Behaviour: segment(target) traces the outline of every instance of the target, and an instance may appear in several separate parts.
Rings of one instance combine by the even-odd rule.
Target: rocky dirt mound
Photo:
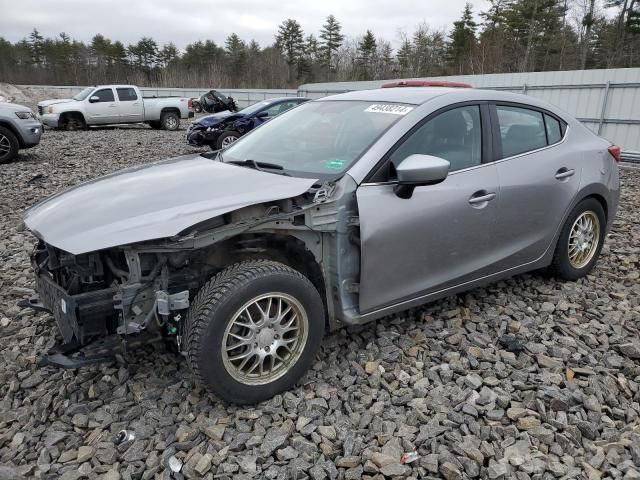
[[[30,204],[69,185],[124,167],[190,151],[181,133],[132,129],[79,132],[47,132],[40,146],[21,155],[21,162],[3,166],[0,178],[0,386],[0,478],[125,479],[171,478],[171,466],[181,471],[172,478],[265,479],[459,478],[522,479],[640,477],[640,209],[640,171],[624,171],[621,209],[596,270],[577,283],[561,283],[540,274],[523,275],[373,324],[343,330],[327,336],[313,369],[296,389],[256,406],[239,408],[221,403],[194,384],[181,356],[150,348],[135,352],[133,363],[69,371],[36,369],[36,356],[52,343],[55,330],[50,316],[17,308],[14,302],[32,292],[33,284],[28,258],[34,239],[20,227],[20,212]],[[135,432],[135,439],[117,446],[114,435],[123,428]],[[406,464],[399,461],[404,454],[414,452]]]
[[[29,105],[37,103],[33,101],[31,97],[22,89],[11,84],[5,83],[0,83],[0,102],[6,102],[20,104],[25,105]]]

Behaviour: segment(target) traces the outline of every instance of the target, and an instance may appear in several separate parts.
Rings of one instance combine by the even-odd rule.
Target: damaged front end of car
[[[159,341],[178,332],[177,325],[189,305],[189,290],[176,290],[169,278],[170,263],[176,261],[173,256],[160,254],[141,254],[129,248],[115,248],[77,255],[73,255],[40,241],[34,249],[31,258],[34,271],[37,295],[22,302],[21,306],[49,312],[54,316],[62,341],[41,358],[40,364],[72,368],[113,360],[116,354],[126,355],[127,344],[144,343]]]

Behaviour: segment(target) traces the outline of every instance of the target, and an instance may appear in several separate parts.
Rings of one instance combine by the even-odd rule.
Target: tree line
[[[161,45],[152,38],[143,36],[137,43],[126,45],[97,33],[88,44],[74,39],[64,32],[55,38],[44,38],[36,28],[23,40],[13,43],[0,36],[0,81],[21,84],[65,84],[132,83],[149,86],[238,88],[286,88],[309,82],[365,80],[450,75],[629,67],[640,67],[640,0],[490,0],[489,8],[475,15],[471,4],[466,4],[459,18],[448,31],[421,22],[412,32],[399,31],[395,49],[390,41],[368,30],[358,37],[346,36],[339,21],[332,15],[328,16],[317,35],[304,32],[302,25],[295,19],[286,19],[278,28],[271,45],[261,46],[255,40],[247,41],[232,32],[221,46],[211,40],[195,41],[181,50],[171,43]]]

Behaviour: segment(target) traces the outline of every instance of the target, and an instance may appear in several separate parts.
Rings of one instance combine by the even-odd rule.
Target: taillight
[[[188,108],[191,109],[193,108],[193,101],[190,97],[188,100]]]
[[[614,158],[616,162],[619,162],[621,157],[621,149],[619,146],[613,145],[608,148],[610,155]]]

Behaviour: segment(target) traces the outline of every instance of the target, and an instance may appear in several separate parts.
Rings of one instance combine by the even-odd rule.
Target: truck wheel
[[[171,131],[174,131],[178,129],[180,125],[180,117],[176,113],[172,112],[166,112],[161,115],[160,123],[163,129]]]
[[[587,275],[592,269],[597,261],[604,242],[606,219],[602,205],[595,198],[587,198],[576,205],[569,215],[559,237],[552,263],[549,269],[551,273],[563,279],[574,281]]]
[[[218,137],[217,144],[217,149],[221,149],[227,147],[236,141],[241,136],[238,132],[232,131],[228,131],[223,133]]]
[[[19,143],[16,137],[12,131],[4,127],[0,127],[0,164],[5,164],[10,162],[17,154],[19,147]]]
[[[190,366],[196,378],[209,392],[226,401],[238,404],[251,404],[268,399],[276,394],[293,386],[310,367],[319,348],[324,331],[324,307],[318,291],[305,276],[283,264],[267,260],[251,260],[232,265],[216,275],[200,290],[190,308],[185,325],[185,348]]]
[[[63,125],[64,130],[68,131],[87,130],[87,125],[83,118],[74,115],[74,116],[67,117],[66,121]]]

